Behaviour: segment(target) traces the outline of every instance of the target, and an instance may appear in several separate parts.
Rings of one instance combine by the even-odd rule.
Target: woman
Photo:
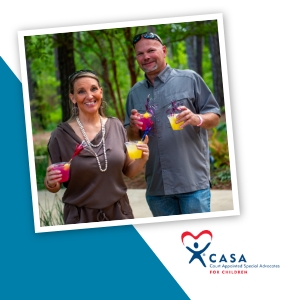
[[[70,120],[62,123],[52,132],[48,145],[48,150],[50,158],[50,162],[46,172],[45,186],[49,192],[56,193],[62,188],[59,182],[62,177],[61,172],[52,168],[51,163],[68,162],[71,158],[77,145],[84,141],[87,145],[79,155],[73,158],[70,168],[70,179],[64,183],[66,190],[62,198],[64,204],[64,224],[69,224],[126,219],[134,218],[126,192],[127,188],[123,180],[123,173],[131,179],[140,172],[148,159],[149,155],[147,136],[143,144],[136,145],[143,153],[141,159],[131,160],[128,155],[125,144],[127,140],[126,132],[121,122],[116,118],[103,116],[103,92],[97,76],[91,70],[81,70],[76,72],[69,77],[69,97],[73,108]]]

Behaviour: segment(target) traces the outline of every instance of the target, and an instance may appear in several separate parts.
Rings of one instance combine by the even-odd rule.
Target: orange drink
[[[132,159],[140,159],[142,156],[142,150],[137,149],[136,145],[143,142],[140,141],[130,141],[125,143],[129,156]]]
[[[176,116],[179,114],[172,114],[168,115],[168,118],[170,122],[171,126],[173,130],[181,130],[184,129],[179,127],[184,123],[183,121],[177,124],[176,121]]]

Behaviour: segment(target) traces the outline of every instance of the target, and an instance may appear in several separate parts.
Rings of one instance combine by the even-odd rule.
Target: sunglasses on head
[[[144,32],[146,33],[142,33],[137,35],[133,38],[133,46],[135,46],[135,45],[142,37],[146,39],[151,39],[159,41],[163,46],[163,43],[161,39],[157,34],[150,32]]]
[[[68,80],[69,80],[75,76],[76,75],[80,73],[91,73],[95,75],[97,74],[91,70],[79,70],[71,74],[68,78]]]

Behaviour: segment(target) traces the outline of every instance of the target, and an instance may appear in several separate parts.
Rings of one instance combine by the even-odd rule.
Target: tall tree
[[[203,48],[203,38],[204,37],[195,35],[193,36],[188,36],[185,41],[186,43],[186,51],[188,58],[188,67],[196,72],[202,76],[202,56]]]
[[[75,72],[74,50],[74,46],[73,33],[62,33],[60,34],[55,34],[54,38],[56,43],[57,51],[57,56],[59,72],[60,82],[61,103],[62,107],[62,120],[63,122],[68,120],[71,114],[71,109],[69,103],[69,93],[68,78],[71,74]]]
[[[214,91],[214,95],[220,106],[221,107],[225,106],[224,105],[224,98],[223,83],[222,76],[221,63],[220,50],[218,33],[214,33],[209,36],[209,46],[211,54],[212,64],[213,81]]]

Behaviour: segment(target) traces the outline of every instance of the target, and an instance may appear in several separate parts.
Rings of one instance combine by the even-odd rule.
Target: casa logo
[[[186,249],[191,252],[192,256],[189,262],[190,263],[197,259],[201,262],[202,266],[206,268],[206,264],[205,260],[210,263],[210,267],[216,263],[247,263],[245,256],[243,254],[237,255],[234,253],[227,255],[223,254],[219,255],[214,253],[208,255],[208,260],[203,258],[207,256],[205,252],[211,244],[213,238],[213,234],[208,230],[202,230],[199,234],[195,235],[188,231],[183,232],[181,236],[181,240]]]

